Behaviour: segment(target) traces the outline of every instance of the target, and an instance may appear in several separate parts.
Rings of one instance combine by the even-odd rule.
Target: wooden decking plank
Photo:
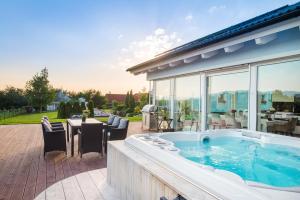
[[[67,200],[83,200],[85,199],[83,195],[76,179],[74,176],[72,176],[70,177],[65,179],[61,181],[63,186],[65,196]]]
[[[24,138],[26,142],[22,143],[22,141],[21,143],[17,137],[16,140],[16,144],[13,144],[17,147],[14,152],[16,156],[13,157],[13,161],[10,164],[15,167],[8,170],[8,175],[3,178],[5,182],[4,185],[3,190],[0,192],[3,199],[9,199],[11,195],[14,188],[15,183],[18,177],[19,171],[22,170],[21,167],[22,167],[24,162],[26,162],[26,158],[28,157],[28,150],[30,149],[28,144],[32,138],[28,137],[28,134],[23,134],[25,135]],[[24,151],[20,151],[20,149],[24,149]],[[28,169],[23,168],[24,171],[25,170],[26,171]]]
[[[35,148],[34,148],[38,139],[38,135],[37,134],[33,134],[31,141],[28,144],[28,150],[25,158],[21,164],[17,175],[14,182],[15,182],[14,185],[10,199],[15,200],[19,199],[23,199],[23,193],[24,193],[30,170],[30,167],[33,162],[35,152]],[[30,134],[29,138],[32,134],[33,130],[32,128],[31,131],[26,133],[26,134]]]
[[[61,180],[87,171],[106,167],[106,158],[102,158],[99,154],[95,153],[84,154],[82,160],[77,153],[77,136],[75,136],[75,153],[74,157],[70,157],[70,143],[67,142],[68,156],[66,156],[62,153],[53,152],[47,154],[46,159],[44,159],[43,152],[43,138],[40,124],[32,124],[30,125],[0,125],[0,143],[1,147],[0,152],[0,199],[26,199],[24,200],[35,198],[44,200],[46,197],[46,190]],[[63,191],[65,187],[68,191],[79,187],[81,192],[82,188],[77,178],[75,178],[77,185],[73,186],[69,189],[67,185],[66,188],[63,180],[60,187],[51,188],[51,191]],[[95,181],[90,177],[89,184],[93,183],[94,184],[93,188],[97,188]],[[136,126],[129,125],[129,132],[132,127],[136,128]],[[48,199],[53,196],[49,192]]]
[[[62,160],[63,160],[65,155],[64,154],[60,154],[55,160],[54,158],[54,163],[55,167],[54,165],[55,173],[55,178],[56,182],[61,180],[64,179],[64,174],[62,164]]]
[[[34,153],[32,162],[26,185],[24,192],[23,197],[24,200],[30,200],[34,198],[35,196],[35,190],[37,182],[38,171],[40,158],[41,144],[42,136],[43,135],[39,134],[39,130],[35,130],[36,133],[34,134],[37,134],[38,138],[35,144],[36,144],[34,148]]]
[[[117,195],[117,193],[112,188],[108,186],[106,180],[106,176],[102,176],[104,175],[99,171],[101,170],[93,170],[88,172],[95,185],[96,185],[101,194],[104,198],[106,200],[117,200],[121,198]]]
[[[6,169],[10,167],[10,162],[8,161],[12,160],[13,154],[12,155],[13,150],[17,147],[13,144],[15,144],[15,136],[17,133],[17,131],[13,131],[13,129],[9,129],[6,131],[3,127],[2,130],[0,132],[1,141],[0,158],[0,164],[1,168],[0,173],[0,181],[6,174]],[[0,192],[1,190],[1,184],[0,186]]]
[[[67,178],[73,175],[73,174],[71,169],[67,158],[66,158],[62,160],[62,168],[64,176],[64,178]]]
[[[92,200],[96,199],[100,200],[104,200],[104,199],[96,186],[91,178],[88,173],[80,173],[82,174],[78,174],[75,176],[82,192],[86,200]]]
[[[46,174],[47,174],[46,161],[44,158],[43,150],[43,146],[41,146],[40,149],[39,160],[37,176],[36,183],[35,192],[35,196],[39,196],[39,195],[42,191],[46,189],[47,185],[47,181]]]
[[[52,152],[48,154],[46,160],[46,169],[47,169],[46,173],[47,187],[48,187],[55,183],[56,182],[55,179],[55,172],[54,159],[54,155],[52,155],[56,152]]]
[[[60,181],[56,183],[47,188],[45,192],[46,193],[45,197],[46,195],[46,200],[64,200],[66,199],[65,196],[62,184]]]
[[[42,192],[35,197],[34,200],[45,200],[46,198],[46,192],[44,191]]]
[[[6,152],[9,147],[13,147],[11,145],[12,142],[14,142],[14,138],[17,133],[17,132],[12,129],[8,129],[6,132],[6,133],[1,134],[1,138],[0,143],[1,147],[0,152],[0,161],[4,160],[4,159],[7,155],[3,153],[5,150]],[[0,132],[3,131],[3,127],[0,131]]]

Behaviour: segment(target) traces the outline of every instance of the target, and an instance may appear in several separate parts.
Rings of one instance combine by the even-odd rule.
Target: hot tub
[[[221,199],[300,199],[300,139],[284,136],[266,133],[243,130],[213,130],[215,131],[195,132],[181,132],[169,133],[143,134],[131,136],[125,140],[125,144],[136,151],[141,153],[160,165],[173,172],[205,191]]]

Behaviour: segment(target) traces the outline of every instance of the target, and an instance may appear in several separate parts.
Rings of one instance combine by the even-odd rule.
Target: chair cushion
[[[118,127],[119,129],[123,129],[127,128],[128,120],[122,119],[121,119]]]
[[[117,127],[119,125],[120,121],[121,118],[117,116],[115,116],[112,124],[113,127]]]
[[[45,124],[52,129],[52,125],[51,124],[47,119],[43,119],[43,123]]]
[[[51,132],[52,130],[51,126],[47,123],[44,121],[43,123],[44,127],[47,132]]]
[[[107,124],[111,125],[113,123],[115,116],[116,115],[109,115],[109,117],[107,123]]]

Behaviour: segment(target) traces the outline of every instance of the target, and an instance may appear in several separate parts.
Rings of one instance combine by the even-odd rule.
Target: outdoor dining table
[[[67,141],[69,141],[69,134],[71,137],[71,156],[74,156],[74,136],[76,133],[74,132],[81,128],[82,120],[83,119],[67,119]],[[85,122],[86,123],[94,124],[95,123],[103,123],[93,118],[87,118]]]

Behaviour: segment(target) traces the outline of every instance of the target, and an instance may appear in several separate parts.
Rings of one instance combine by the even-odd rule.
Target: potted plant
[[[86,120],[89,115],[89,114],[88,110],[84,110],[82,116],[82,122],[86,122]]]

